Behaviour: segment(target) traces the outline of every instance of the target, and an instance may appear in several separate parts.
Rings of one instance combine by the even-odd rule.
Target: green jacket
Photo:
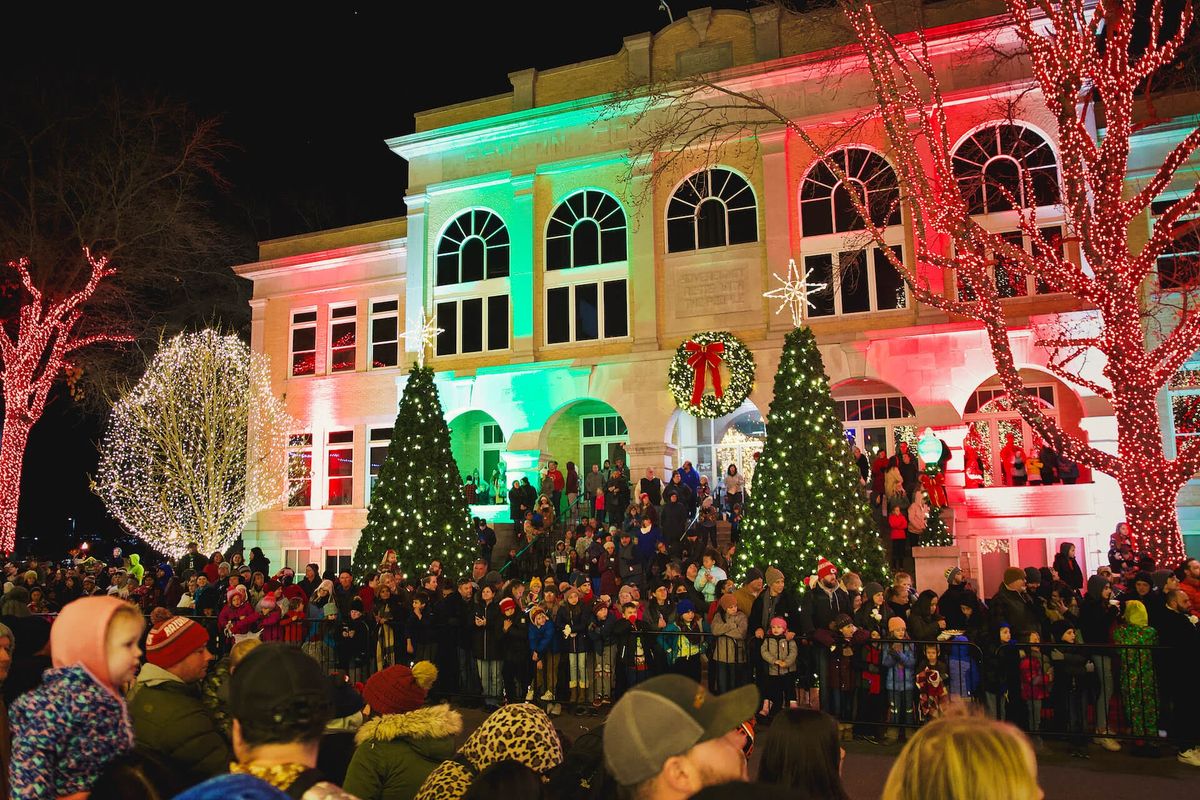
[[[141,669],[129,697],[128,706],[137,746],[152,751],[180,771],[180,780],[189,786],[228,771],[231,757],[230,747],[202,702],[199,685],[188,685],[163,668],[147,663]]]
[[[453,758],[455,750],[454,737],[463,730],[462,716],[447,704],[423,707],[409,713],[385,715],[369,719],[356,734],[357,747],[350,763],[343,787],[345,791],[363,800],[412,800],[429,774],[442,762]]]

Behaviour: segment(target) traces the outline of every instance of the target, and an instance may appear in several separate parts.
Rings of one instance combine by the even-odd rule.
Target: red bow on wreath
[[[691,402],[693,406],[701,406],[705,385],[705,371],[710,372],[715,396],[719,399],[723,394],[719,370],[719,366],[726,345],[718,340],[704,345],[690,339],[684,346],[691,355],[687,359],[687,365],[693,368],[695,374]]]

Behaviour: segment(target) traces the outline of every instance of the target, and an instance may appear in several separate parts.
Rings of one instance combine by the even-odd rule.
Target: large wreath
[[[744,343],[727,331],[703,331],[695,334],[678,347],[668,370],[668,386],[678,407],[692,416],[707,418],[721,417],[738,409],[753,389],[755,377],[755,363],[751,352]]]

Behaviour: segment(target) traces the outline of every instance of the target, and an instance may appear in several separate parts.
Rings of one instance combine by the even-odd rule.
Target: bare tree
[[[238,536],[250,516],[283,500],[289,488],[289,460],[287,456],[288,433],[293,424],[282,401],[272,394],[268,357],[251,351],[236,335],[224,335],[210,329],[179,335],[159,349],[142,379],[115,405],[101,449],[101,460],[93,490],[103,499],[110,512],[134,534],[162,552],[180,557],[189,542],[196,541],[204,552],[223,550]]]
[[[872,244],[886,245],[879,215],[832,155],[856,124],[881,127],[900,189],[896,202],[903,203],[917,235],[915,261],[906,263],[887,246],[879,247],[921,303],[978,322],[986,332],[997,373],[1013,406],[1047,444],[1069,457],[1117,479],[1137,546],[1168,565],[1184,556],[1175,507],[1179,490],[1200,468],[1200,436],[1181,444],[1173,459],[1164,450],[1156,398],[1200,345],[1200,316],[1195,309],[1195,281],[1164,296],[1148,291],[1158,258],[1172,247],[1178,224],[1200,208],[1200,185],[1184,173],[1200,142],[1200,128],[1184,133],[1158,170],[1131,193],[1128,189],[1130,142],[1139,125],[1139,98],[1188,43],[1194,15],[1192,0],[1180,0],[1164,15],[1164,0],[1153,0],[1148,15],[1136,16],[1131,4],[1114,0],[1006,0],[1006,27],[1018,37],[1017,55],[1027,63],[1037,90],[1024,93],[1022,103],[1038,103],[1056,120],[1062,179],[1059,188],[1068,241],[1075,243],[1084,263],[1070,261],[1039,227],[1034,178],[1024,169],[1017,185],[987,183],[1017,214],[1019,231],[1035,244],[1032,253],[978,224],[974,199],[984,186],[956,174],[947,108],[933,56],[921,30],[892,34],[870,3],[842,0],[839,4],[853,34],[855,54],[871,78],[870,111],[840,128],[801,126],[777,105],[718,76],[703,76],[626,93],[615,100],[609,114],[633,114],[643,138],[634,149],[654,157],[654,171],[691,150],[717,152],[765,130],[789,129],[842,182]],[[1091,314],[1038,332],[1054,374],[1109,401],[1118,422],[1118,453],[1107,453],[1069,432],[1044,411],[1016,368],[1008,339],[1009,317],[992,271],[1001,260],[1014,274],[1031,275],[1052,291],[1071,296]],[[1179,198],[1157,208],[1149,241],[1136,252],[1130,247],[1131,231],[1145,224],[1153,202],[1182,183],[1188,187]],[[932,287],[928,275],[941,271],[965,289],[957,297]],[[1083,358],[1102,358],[1104,381],[1090,380],[1079,373]],[[1105,135],[1098,141],[1091,128],[1094,113],[1103,114]]]
[[[4,90],[5,119],[0,125],[0,363],[3,386],[3,430],[0,434],[0,550],[11,552],[15,545],[19,487],[26,443],[58,380],[66,374],[74,397],[101,409],[127,375],[139,373],[159,336],[218,317],[236,325],[245,314],[245,290],[227,266],[246,251],[212,211],[223,182],[217,168],[228,146],[218,135],[216,120],[194,118],[184,106],[157,99],[130,99],[111,89],[84,94],[76,88],[49,85],[37,90]],[[142,347],[104,346],[137,341]]]

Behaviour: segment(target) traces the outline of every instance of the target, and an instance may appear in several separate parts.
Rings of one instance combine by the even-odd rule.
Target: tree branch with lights
[[[842,184],[865,229],[866,237],[902,276],[919,303],[978,322],[985,331],[999,378],[1012,404],[1043,441],[1065,455],[1117,479],[1137,546],[1170,566],[1184,556],[1175,506],[1179,490],[1200,468],[1200,445],[1188,443],[1169,459],[1163,447],[1157,398],[1173,375],[1200,347],[1200,317],[1188,303],[1166,315],[1150,287],[1159,257],[1170,251],[1178,223],[1200,209],[1200,184],[1183,173],[1200,144],[1200,129],[1185,132],[1149,180],[1129,191],[1131,139],[1144,125],[1138,93],[1180,54],[1193,24],[1193,2],[1184,0],[1178,19],[1165,17],[1163,0],[1154,0],[1140,22],[1131,6],[1114,0],[1009,0],[996,25],[1012,34],[1005,54],[981,44],[988,57],[1007,57],[1025,65],[1030,77],[1007,83],[1028,104],[1041,103],[1055,120],[1061,180],[1057,190],[1068,241],[1076,244],[1083,261],[1075,262],[1041,231],[1030,171],[1022,167],[1016,188],[980,179],[1015,212],[1017,230],[1033,243],[1032,252],[980,224],[955,167],[948,108],[925,32],[890,33],[872,4],[858,0],[840,0],[851,34],[849,46],[831,51],[835,70],[864,69],[870,78],[872,103],[845,124],[804,126],[738,79],[712,75],[666,82],[618,95],[608,113],[627,113],[646,137],[654,176],[667,175],[673,163],[718,156],[763,132],[786,131],[805,144]],[[1040,337],[1053,374],[1110,401],[1117,421],[1117,453],[1106,452],[1066,429],[1045,413],[1019,373],[1009,335],[1010,313],[992,275],[1001,259],[1014,274],[1032,276],[1053,292],[1074,298],[1098,320],[1095,337]],[[915,259],[907,262],[892,251],[862,189],[849,179],[833,154],[869,125],[882,132],[915,240]],[[1145,246],[1133,253],[1129,242],[1162,194],[1182,184],[1186,191],[1158,213]],[[1081,376],[1068,368],[1091,351],[1103,355],[1102,380]],[[932,286],[928,275],[940,273],[963,289],[957,298]],[[1134,39],[1142,20],[1149,32],[1144,43]],[[1092,133],[1095,117],[1103,118],[1103,137]],[[1163,331],[1147,344],[1151,323]],[[706,103],[719,110],[706,116]]]
[[[271,388],[269,358],[251,351],[236,335],[224,335],[208,329],[178,336],[160,348],[141,380],[116,403],[101,448],[101,459],[93,488],[108,509],[130,532],[163,553],[179,558],[189,542],[197,542],[203,552],[223,551],[235,540],[252,514],[280,503],[290,484],[288,471],[297,465],[287,458],[287,437],[295,423]]]

